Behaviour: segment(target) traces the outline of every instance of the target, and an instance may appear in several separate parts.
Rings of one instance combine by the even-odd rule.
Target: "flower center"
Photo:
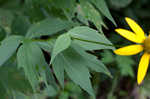
[[[143,48],[144,46],[144,51],[145,51],[149,53],[150,53],[150,37],[147,37],[144,41]]]

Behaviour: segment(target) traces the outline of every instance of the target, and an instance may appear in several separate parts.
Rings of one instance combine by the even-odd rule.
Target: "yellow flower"
[[[126,17],[125,19],[128,24],[132,30],[133,32],[123,29],[119,29],[121,28],[114,30],[118,33],[125,38],[137,44],[133,44],[122,48],[120,48],[114,51],[114,53],[118,54],[119,55],[134,55],[140,52],[144,51],[144,54],[143,54],[139,63],[137,77],[137,83],[140,84],[141,84],[147,72],[150,58],[150,35],[147,37],[142,29],[136,22],[131,19]]]

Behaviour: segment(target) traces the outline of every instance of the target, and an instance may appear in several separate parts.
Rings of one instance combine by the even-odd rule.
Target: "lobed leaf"
[[[121,56],[117,56],[116,58],[117,66],[119,67],[120,71],[123,76],[129,76],[134,77],[134,72],[132,66],[134,63],[134,61],[130,58],[132,57]]]
[[[64,34],[60,36],[59,36],[56,41],[53,49],[52,54],[51,63],[52,63],[56,56],[63,51],[69,47],[71,43],[71,39],[69,35],[70,34]]]
[[[25,72],[25,74],[29,81],[31,85],[35,92],[35,88],[36,89],[39,82],[40,74],[42,75],[42,74],[47,66],[49,65],[47,64],[46,63],[46,62],[44,58],[43,54],[41,50],[37,44],[29,40],[25,40],[23,43],[23,44],[19,49],[17,55],[17,57],[18,67],[23,68]]]
[[[62,54],[60,54],[55,57],[57,57],[53,62],[53,67],[52,67],[56,76],[56,77],[63,88],[64,88],[64,66],[67,64],[65,64],[63,59],[62,58]]]
[[[101,61],[97,59],[97,57],[93,55],[86,52],[85,51],[84,49],[77,44],[73,44],[72,46],[80,55],[81,56],[84,58],[85,62],[84,64],[89,68],[97,72],[100,72],[105,74],[111,77],[112,77],[109,71],[106,67]]]
[[[91,50],[106,49],[115,49],[112,44],[104,35],[97,32],[97,31],[85,26],[79,26],[81,27],[76,27],[72,29],[69,31],[68,32],[73,39],[74,37],[74,42],[75,42],[81,46],[82,47],[86,49],[87,50]]]
[[[34,24],[35,25],[32,25],[30,29],[28,31],[26,35],[26,37],[31,38],[43,36],[48,35],[50,36],[59,32],[67,28],[71,27],[70,23],[66,21],[60,20],[62,19],[54,18],[48,18],[44,20]]]
[[[38,73],[36,69],[36,67],[41,60],[38,60],[42,57],[39,57],[40,51],[37,45],[35,45],[35,44],[28,41],[27,43],[27,41],[23,43],[23,44],[19,49],[17,54],[17,58],[18,66],[19,68],[23,68],[26,76],[28,79],[34,91],[35,91],[38,84],[39,83],[38,78],[39,77]]]
[[[14,53],[23,39],[23,37],[21,36],[12,36],[8,37],[1,42],[0,49],[0,66],[2,66]]]
[[[101,13],[114,23],[116,26],[116,23],[111,15],[109,10],[106,4],[105,0],[90,0],[101,12]]]
[[[63,64],[58,65],[64,67],[65,71],[71,80],[82,88],[86,91],[91,95],[94,97],[95,96],[91,85],[90,78],[90,74],[88,69],[84,63],[83,61],[85,61],[80,54],[76,53],[78,52],[76,51],[71,47],[68,48],[68,49],[62,52],[62,54],[61,54],[58,56],[57,56],[55,60],[58,60],[63,62]],[[53,64],[53,67],[57,66],[55,65],[57,64]]]
[[[102,25],[105,26],[105,25],[102,18],[101,14],[92,6],[93,5],[88,2],[86,0],[85,2],[81,2],[80,6],[81,4],[81,9],[80,13],[83,17],[84,15],[84,18],[91,21],[95,24],[98,29],[98,30],[102,32]]]

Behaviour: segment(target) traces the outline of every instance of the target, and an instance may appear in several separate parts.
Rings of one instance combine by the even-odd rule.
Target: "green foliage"
[[[20,35],[25,35],[27,31],[31,24],[30,23],[27,17],[22,15],[16,15],[12,23],[13,23],[11,26],[11,30],[13,34],[19,35],[22,34]]]
[[[9,61],[5,64],[4,65],[4,66],[0,68],[1,78],[1,88],[0,92],[1,96],[2,99],[6,99],[6,97],[10,97],[10,94],[12,94],[12,91],[16,90],[17,91],[28,94],[31,93],[33,93],[31,89],[31,87],[28,81],[25,77],[25,76],[22,72],[22,70],[18,70],[16,66],[15,65],[14,61]]]
[[[11,36],[7,38],[1,42],[0,50],[1,56],[0,55],[1,60],[0,61],[0,65],[4,64],[14,53],[21,42],[22,38],[21,36]]]
[[[97,1],[85,1],[83,0],[79,2],[74,1],[60,0],[45,0],[38,2],[35,0],[27,0],[20,2],[20,5],[18,0],[12,0],[15,2],[11,2],[9,1],[2,2],[3,8],[0,9],[1,13],[4,13],[0,16],[1,22],[1,31],[4,35],[1,35],[1,41],[7,34],[8,36],[1,42],[0,51],[1,54],[0,59],[0,64],[1,66],[9,60],[11,59],[11,56],[15,55],[14,59],[18,60],[15,64],[18,68],[23,70],[25,75],[29,82],[33,90],[33,93],[29,95],[18,90],[12,86],[7,87],[12,87],[11,95],[9,95],[15,99],[22,98],[34,98],[46,96],[54,96],[58,94],[59,87],[55,80],[53,76],[54,73],[62,88],[65,88],[65,84],[64,82],[66,78],[65,73],[74,83],[78,85],[86,91],[92,96],[95,97],[94,91],[91,84],[90,77],[90,70],[103,73],[109,76],[111,76],[109,71],[101,61],[97,59],[94,55],[87,53],[86,50],[107,49],[114,49],[112,43],[103,35],[102,26],[106,26],[103,20],[103,16],[104,15],[109,19],[115,24],[115,23],[109,12],[107,7],[105,1],[99,2]],[[46,61],[48,60],[45,56],[45,52],[51,56],[50,64],[53,64],[51,69]],[[87,22],[89,21],[93,22],[99,31],[93,29],[88,27],[90,24]],[[45,87],[41,91],[39,83],[43,83]],[[100,4],[103,3],[104,8],[98,7],[102,5],[97,5],[97,2]],[[102,15],[99,11],[100,10],[104,13]],[[82,19],[85,20],[81,24]],[[85,27],[80,25],[85,24]],[[48,37],[44,40],[43,37]],[[106,11],[102,11],[103,8]],[[10,85],[14,82],[10,82]],[[77,15],[74,14],[77,13]]]
[[[109,71],[101,61],[97,59],[97,57],[88,53],[85,52],[83,48],[76,44],[73,45],[75,50],[82,56],[79,57],[82,57],[85,61],[85,66],[86,64],[88,68],[94,71],[103,73],[111,77],[111,75]]]
[[[134,77],[133,68],[132,67],[134,64],[134,62],[131,58],[123,56],[118,56],[116,57],[117,65],[119,68],[122,75],[126,76],[130,75],[128,76]]]
[[[53,62],[53,69],[56,76],[56,77],[63,88],[64,88],[64,66],[67,64],[63,62],[65,61],[61,59],[63,59],[63,58],[61,54],[59,56],[58,54],[56,58]]]
[[[63,61],[65,65],[64,64],[64,68],[66,72],[70,78],[72,80],[77,84],[79,85],[85,90],[93,96],[94,96],[93,90],[91,86],[90,79],[89,80],[90,75],[88,69],[83,63],[84,59],[83,61],[82,57],[79,56],[73,48],[68,48],[68,50],[64,51],[62,56],[60,56]]]
[[[135,64],[131,57],[127,56],[129,57],[125,56],[116,56],[116,57],[109,51],[104,51],[106,52],[102,53],[102,56],[105,58],[102,58],[102,62],[107,63],[105,64],[110,64],[114,62],[115,61],[117,65],[118,69],[119,67],[120,73],[121,75],[125,76],[129,76],[134,77],[134,74],[132,66]]]
[[[83,15],[87,20],[91,20],[96,26],[99,30],[100,31],[102,32],[102,25],[104,25],[105,27],[105,25],[100,14],[93,6],[91,6],[93,5],[88,2],[81,2],[81,12],[80,12],[82,16],[83,13]]]
[[[135,80],[134,76],[135,74],[133,65],[138,64],[133,61],[133,57],[115,56],[112,52],[115,48],[115,44],[124,45],[130,44],[114,34],[112,26],[116,26],[119,25],[124,26],[124,22],[122,17],[129,16],[138,19],[139,17],[143,18],[147,25],[150,26],[148,22],[149,12],[149,6],[146,8],[142,7],[150,2],[147,0],[140,1],[128,0],[88,0],[15,0],[0,0],[0,42],[0,92],[0,99],[47,99],[49,98],[54,99],[58,98],[59,99],[92,99],[100,96],[115,99],[121,96],[125,96],[128,93],[120,88],[121,84],[120,83],[124,77],[129,77],[127,84],[122,84],[126,87],[133,86],[132,80]],[[144,97],[148,96],[144,88]],[[109,11],[109,8],[114,10]],[[118,24],[114,21],[115,18]],[[136,60],[139,57],[135,56]],[[114,18],[110,15],[113,14]],[[106,90],[102,91],[105,87]],[[113,93],[119,93],[116,95]],[[114,45],[110,42],[114,43]]]
[[[72,20],[72,18],[75,18],[75,12],[81,14],[82,18],[92,22],[97,26],[101,33],[102,33],[102,25],[105,26],[102,16],[94,6],[88,1],[81,2],[80,5],[84,12],[84,16],[80,12],[81,9],[78,9],[78,3],[74,1],[66,2],[66,0],[59,1],[55,0],[50,1],[45,0],[41,3],[36,1],[32,1],[26,0],[23,5],[24,9],[16,9],[20,6],[9,6],[9,8],[13,7],[14,11],[13,13],[10,8],[6,11],[2,10],[5,14],[3,14],[2,19],[6,16],[7,20],[6,19],[7,24],[1,23],[2,28],[2,32],[6,31],[5,35],[16,34],[16,36],[10,36],[3,40],[0,47],[1,51],[1,66],[17,51],[17,66],[24,71],[25,75],[32,87],[33,91],[33,95],[27,95],[23,94],[20,90],[15,91],[14,87],[12,93],[14,99],[16,99],[19,97],[26,98],[24,97],[28,97],[38,98],[39,92],[45,95],[50,96],[54,96],[59,93],[57,92],[58,86],[53,78],[53,75],[48,65],[45,60],[42,49],[50,54],[51,54],[51,60],[52,68],[57,79],[63,88],[66,86],[64,82],[65,78],[64,71],[65,71],[70,79],[94,97],[95,97],[93,89],[91,83],[90,78],[90,74],[89,70],[93,70],[97,72],[101,72],[110,76],[110,74],[108,70],[102,62],[101,62],[94,56],[85,52],[85,50],[104,49],[115,49],[110,42],[104,35],[98,33],[98,31],[92,29],[87,26],[80,27],[81,23],[77,21],[79,19]],[[40,82],[43,82],[45,86],[44,90],[39,89]],[[44,36],[49,37],[45,40],[40,38]],[[98,14],[96,17],[92,18],[94,14]],[[48,5],[45,3],[50,3],[52,4]],[[6,8],[9,5],[9,4],[6,4]],[[10,5],[13,5],[11,1]],[[92,8],[92,11],[88,10]],[[62,13],[56,13],[60,11]],[[98,23],[97,20],[101,20]],[[112,46],[107,46],[107,44],[110,45]],[[88,16],[90,18],[85,18]],[[92,58],[92,60],[89,59]]]
[[[75,42],[81,46],[82,47],[86,49],[86,50],[90,50],[105,49],[114,49],[113,45],[112,44],[104,35],[99,33],[95,30],[92,29],[88,27],[82,26],[78,27],[76,27],[72,29],[68,32],[74,40],[74,42]]]
[[[64,34],[60,36],[57,38],[57,39],[52,52],[52,56],[51,63],[57,55],[69,47],[71,43],[71,36],[70,38],[69,34]]]
[[[71,27],[69,23],[69,22],[61,20],[62,19],[49,18],[47,19],[45,19],[40,22],[36,23],[32,26],[31,27],[28,31],[26,37],[31,38],[40,37],[41,36],[45,36],[50,35],[48,36],[54,35],[54,34],[59,32],[67,28]]]
[[[44,65],[45,67],[45,61],[44,64],[42,63],[44,60],[43,61],[44,57],[43,55],[42,57],[42,53],[39,47],[35,44],[30,41],[26,41],[28,40],[24,41],[22,46],[20,47],[18,51],[17,56],[18,67],[22,68],[20,67],[24,68],[25,73],[29,80],[34,90],[35,90],[37,85],[38,85],[38,79],[40,78],[38,72],[39,71],[43,68]],[[35,58],[38,57],[38,60]]]
[[[101,13],[114,23],[116,26],[116,24],[108,9],[106,4],[105,0],[91,0],[91,1],[101,12]]]

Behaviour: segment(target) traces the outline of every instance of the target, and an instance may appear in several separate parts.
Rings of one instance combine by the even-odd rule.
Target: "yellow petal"
[[[115,53],[119,55],[134,55],[142,51],[143,51],[143,49],[142,45],[138,45],[134,44],[135,45],[131,45],[120,48],[114,51],[114,53]]]
[[[150,37],[150,30],[149,33],[148,37]]]
[[[137,80],[138,84],[141,84],[147,72],[148,67],[150,58],[150,54],[146,53],[145,52],[141,59],[139,65],[138,69]]]
[[[130,27],[135,33],[137,35],[142,39],[145,39],[145,37],[146,39],[145,34],[142,28],[133,20],[127,17],[125,19],[128,24]]]
[[[125,38],[133,42],[139,43],[143,43],[144,40],[142,39],[138,36],[132,32],[124,29],[116,29],[115,31]]]

